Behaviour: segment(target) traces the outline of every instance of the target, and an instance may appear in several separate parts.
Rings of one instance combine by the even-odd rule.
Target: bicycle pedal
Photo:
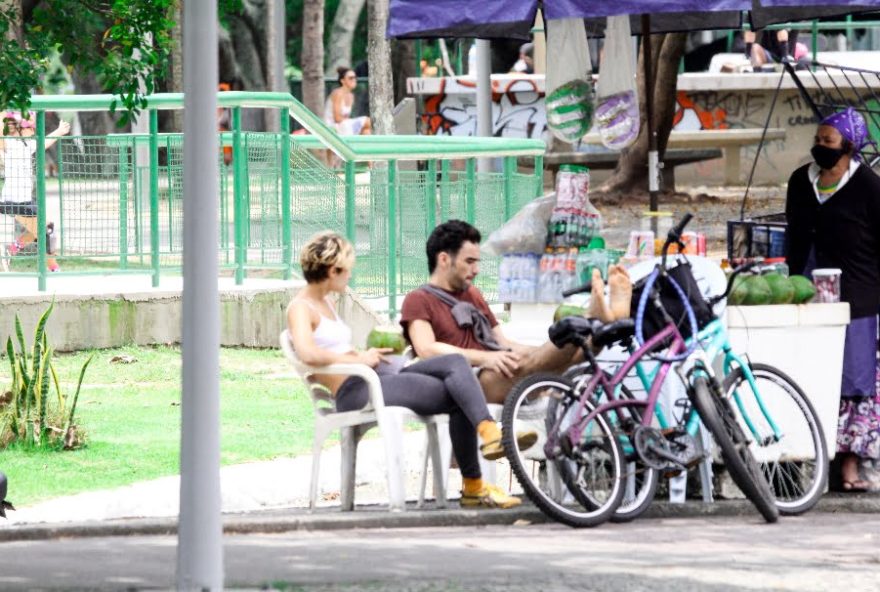
[[[689,470],[697,466],[706,459],[706,454],[698,454],[685,463],[684,464],[685,469]]]

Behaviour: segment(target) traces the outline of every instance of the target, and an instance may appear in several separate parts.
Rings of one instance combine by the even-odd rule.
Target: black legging
[[[432,358],[409,365],[396,374],[379,376],[386,406],[405,406],[420,415],[450,414],[449,432],[453,450],[463,477],[477,478],[481,476],[478,459],[475,427],[482,421],[492,419],[486,404],[482,390],[467,360],[461,354],[450,354]],[[359,409],[365,406],[369,399],[367,382],[358,377],[350,377],[339,388],[336,397],[336,409],[341,412]]]

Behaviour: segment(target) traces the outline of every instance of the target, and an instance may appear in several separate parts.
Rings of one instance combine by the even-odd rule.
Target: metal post
[[[159,214],[158,191],[159,182],[158,159],[158,114],[157,110],[150,110],[149,115],[150,136],[149,140],[150,156],[149,168],[150,178],[150,240],[152,276],[152,287],[158,287],[160,275],[159,243]]]
[[[37,210],[37,226],[36,233],[38,252],[37,260],[38,266],[38,291],[46,291],[47,285],[46,224],[45,165],[45,111],[37,111],[36,116],[36,158],[35,166]]]
[[[181,480],[176,583],[179,590],[223,590],[223,566],[220,480],[219,327],[217,192],[218,188],[218,140],[216,122],[218,62],[217,6],[216,2],[184,2],[184,133],[187,140],[184,144],[184,220],[182,332],[182,381]]]
[[[355,210],[356,206],[356,182],[355,161],[346,161],[344,164],[345,188],[345,230],[347,239],[354,245],[356,242]]]
[[[120,192],[119,199],[119,236],[120,268],[124,270],[128,268],[128,176],[129,172],[128,159],[128,149],[124,146],[119,146],[119,176],[121,181],[119,185]]]
[[[646,111],[646,124],[649,141],[648,164],[648,179],[650,202],[650,211],[658,211],[659,185],[659,171],[660,167],[656,132],[653,117],[653,84],[651,39],[650,26],[650,16],[644,13],[641,18],[641,24],[642,28],[646,95],[645,99]],[[654,228],[655,234],[658,229]]]
[[[59,219],[57,229],[60,240],[58,240],[59,248],[59,255],[64,255],[65,251],[64,232],[60,231],[65,228],[64,219],[64,156],[63,147],[66,143],[60,140],[57,143],[57,165],[58,169],[57,174],[59,198]]]
[[[543,195],[544,186],[543,183],[544,179],[543,160],[545,159],[540,155],[535,157],[534,162],[534,171],[536,188],[535,189],[535,196],[539,196]]]
[[[449,219],[451,210],[450,199],[450,188],[449,184],[450,180],[450,162],[447,158],[441,161],[440,196],[440,219],[445,221]]]
[[[490,40],[479,39],[476,42],[477,52],[476,102],[477,112],[477,136],[486,137],[491,137],[493,128],[492,117],[491,60]],[[480,158],[478,162],[478,168],[480,172],[490,172],[492,164],[489,158]]]
[[[345,228],[346,236],[351,243],[356,246],[356,220],[355,216],[356,200],[356,185],[355,162],[350,160],[344,163],[345,189]],[[353,273],[348,284],[353,289],[355,285],[355,277]]]
[[[513,177],[517,169],[516,161],[516,157],[512,156],[508,156],[503,158],[503,188],[504,210],[504,220],[506,221],[510,219],[512,212],[513,188]]]
[[[397,276],[397,239],[398,227],[397,220],[398,198],[397,175],[397,161],[391,159],[388,163],[388,197],[387,212],[388,274],[389,314],[389,318],[393,319],[396,314]]]
[[[436,160],[427,160],[427,169],[425,175],[425,194],[427,218],[429,231],[437,225],[436,200]]]
[[[283,276],[285,280],[291,279],[292,255],[292,231],[291,194],[290,175],[291,171],[290,164],[290,122],[289,109],[284,108],[280,110],[280,118],[281,132],[280,136],[281,146],[281,164],[280,168],[281,178],[281,196],[282,254],[284,267]]]
[[[245,236],[244,227],[246,223],[243,204],[246,193],[247,179],[244,170],[244,164],[245,156],[242,152],[241,113],[241,108],[237,106],[232,109],[233,143],[233,199],[235,270],[235,284],[242,285],[244,278],[244,268],[246,256],[245,249]]]
[[[474,158],[468,158],[466,162],[466,180],[465,214],[467,223],[474,224],[475,220],[476,183],[476,162]]]

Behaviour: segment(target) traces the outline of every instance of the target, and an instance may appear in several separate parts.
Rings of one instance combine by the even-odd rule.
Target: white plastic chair
[[[427,439],[425,467],[430,456],[433,469],[434,490],[437,506],[446,507],[445,475],[449,465],[447,456],[445,466],[442,461],[439,430],[447,430],[448,415],[419,416],[406,407],[385,406],[378,374],[365,364],[334,364],[318,367],[305,364],[295,354],[288,331],[284,329],[279,338],[282,351],[307,386],[315,408],[312,473],[310,487],[310,509],[314,509],[316,503],[321,454],[324,441],[336,429],[341,430],[341,506],[344,511],[353,511],[357,445],[365,432],[377,425],[383,437],[387,466],[387,475],[390,510],[397,511],[405,510],[405,483],[403,453],[403,426],[405,422],[416,421],[425,424]],[[359,376],[367,382],[369,389],[369,402],[363,409],[337,413],[333,398],[327,388],[309,379],[313,374],[333,374]],[[423,474],[418,506],[424,503],[426,478]]]

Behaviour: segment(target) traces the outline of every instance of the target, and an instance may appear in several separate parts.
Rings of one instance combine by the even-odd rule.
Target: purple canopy
[[[880,9],[880,0],[543,0],[544,17],[549,19],[579,17],[587,19],[587,32],[592,36],[604,35],[604,17],[625,14],[637,15],[651,14],[651,30],[656,33],[665,32],[716,29],[739,29],[742,25],[743,10],[747,14],[753,28],[760,29],[770,24],[854,13]],[[529,39],[539,0],[391,0],[387,36],[398,38],[456,38],[460,37]],[[640,31],[639,22],[634,22],[633,31]]]

